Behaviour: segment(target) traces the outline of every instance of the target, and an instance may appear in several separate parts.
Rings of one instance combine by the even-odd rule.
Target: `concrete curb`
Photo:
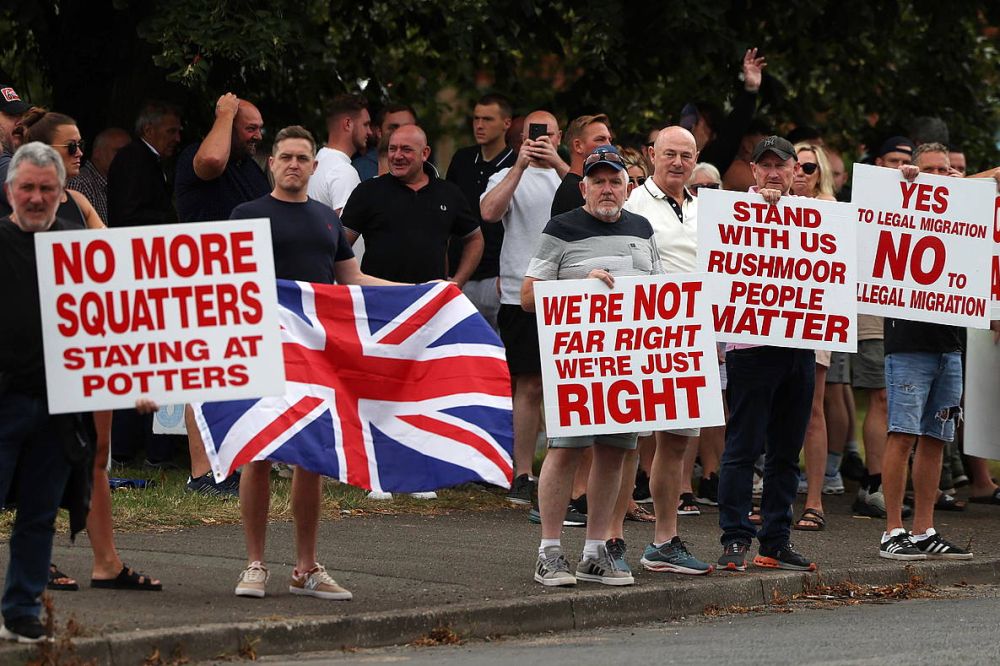
[[[818,582],[828,583],[850,581],[860,584],[879,585],[906,582],[916,573],[937,584],[993,584],[1000,581],[1000,559],[979,559],[965,562],[925,562],[898,568],[853,568],[810,574],[787,572],[754,575],[714,574],[708,578],[669,580],[669,584],[649,584],[621,589],[596,588],[553,592],[546,596],[441,607],[303,620],[269,621],[168,628],[73,640],[71,646],[56,644],[63,658],[95,659],[99,664],[128,665],[141,664],[157,650],[166,664],[173,656],[202,661],[224,656],[233,658],[249,645],[258,655],[375,647],[412,642],[439,627],[447,627],[464,638],[538,633],[667,620],[702,612],[707,606],[751,606],[770,603],[776,593],[788,597]],[[0,664],[21,664],[40,655],[36,647],[24,647],[2,652]]]

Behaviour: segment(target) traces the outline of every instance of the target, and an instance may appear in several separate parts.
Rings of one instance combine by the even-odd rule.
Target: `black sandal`
[[[116,578],[110,579],[91,579],[91,587],[96,588],[122,590],[157,591],[162,591],[162,583],[154,583],[152,578],[148,575],[137,572],[125,565],[124,565]]]
[[[806,508],[799,519],[793,524],[793,529],[804,531],[821,531],[825,529],[826,523],[824,515],[816,509],[810,508]]]
[[[50,563],[47,589],[57,591],[78,591],[79,587],[78,582],[61,571],[54,563]]]

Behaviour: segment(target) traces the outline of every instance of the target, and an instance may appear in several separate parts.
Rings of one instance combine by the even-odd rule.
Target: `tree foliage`
[[[725,101],[736,87],[741,55],[753,45],[769,58],[762,112],[780,128],[802,123],[819,127],[830,141],[848,149],[907,128],[914,116],[942,116],[975,165],[996,164],[998,85],[1000,5],[993,2],[944,3],[934,0],[849,1],[775,4],[749,0],[721,0],[711,3],[597,1],[593,0],[372,0],[362,3],[339,0],[40,0],[18,3],[0,15],[0,65],[20,81],[34,76],[42,99],[77,116],[89,132],[111,123],[128,126],[143,97],[168,97],[186,106],[186,126],[196,135],[210,123],[213,100],[227,89],[258,101],[271,127],[297,122],[320,130],[322,101],[340,92],[363,90],[374,102],[403,101],[415,104],[432,133],[458,131],[471,100],[489,89],[508,93],[521,111],[544,106],[565,117],[601,110],[610,114],[619,133],[644,134],[649,128],[675,121],[684,102],[695,100]]]

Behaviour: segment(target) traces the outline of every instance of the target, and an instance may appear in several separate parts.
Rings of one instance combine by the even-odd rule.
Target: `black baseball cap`
[[[27,112],[31,107],[29,103],[22,101],[13,87],[7,84],[0,84],[0,112],[10,116],[20,116]]]
[[[894,136],[884,141],[879,149],[876,157],[882,157],[891,152],[900,152],[912,156],[915,146],[911,140],[903,136]]]
[[[771,152],[778,156],[781,160],[786,160],[790,158],[796,158],[796,154],[793,146],[788,140],[778,136],[772,135],[760,140],[755,147],[752,154],[752,161],[757,162],[766,152]]]

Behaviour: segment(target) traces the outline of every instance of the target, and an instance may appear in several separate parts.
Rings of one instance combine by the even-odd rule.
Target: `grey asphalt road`
[[[712,618],[689,618],[673,622],[485,642],[477,641],[462,645],[424,648],[401,647],[370,650],[263,657],[259,663],[277,666],[296,664],[402,664],[408,666],[428,666],[514,664],[521,666],[581,666],[589,664],[673,664],[718,666],[722,664],[811,665],[858,665],[910,664],[995,665],[1000,663],[1000,587],[975,587],[955,592],[957,597],[925,599],[821,608],[800,607],[790,613],[768,612]]]

